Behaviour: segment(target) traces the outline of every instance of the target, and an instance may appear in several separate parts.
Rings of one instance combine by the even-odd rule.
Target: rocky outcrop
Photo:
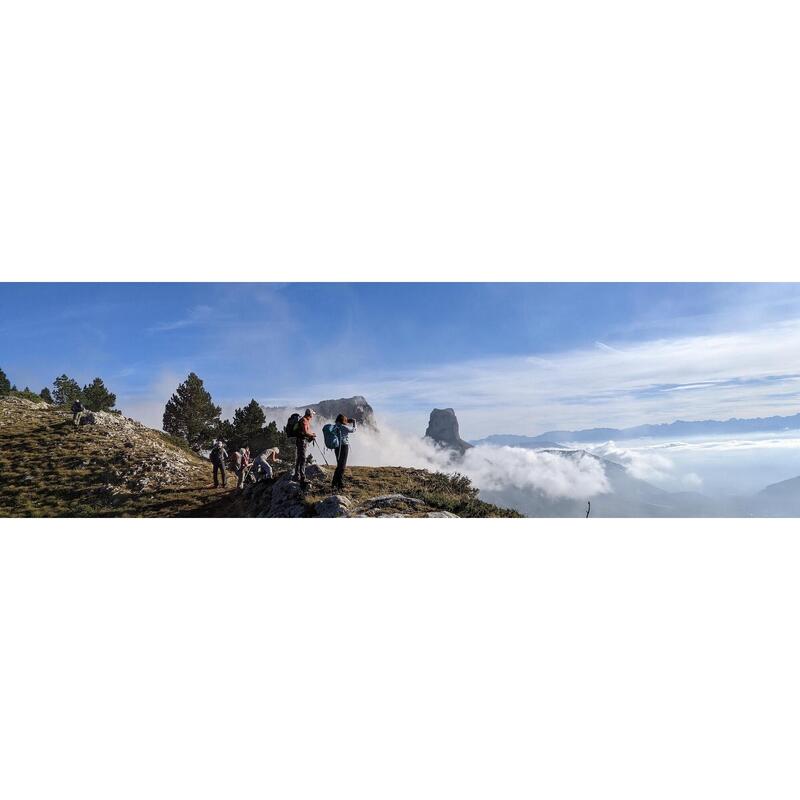
[[[315,506],[316,516],[324,518],[350,517],[349,509],[352,507],[352,502],[348,497],[341,495],[332,495],[318,502]]]
[[[271,488],[270,507],[257,515],[260,517],[277,518],[295,518],[307,515],[307,509],[299,483],[290,479],[287,473],[278,479]]]
[[[358,395],[349,398],[333,399],[295,406],[261,406],[267,420],[275,420],[281,429],[290,414],[294,411],[302,414],[306,408],[311,408],[322,421],[333,421],[341,413],[348,417],[356,420],[357,424],[377,430],[373,409],[363,396]]]
[[[433,409],[431,413],[425,436],[441,446],[462,455],[473,446],[460,438],[458,421],[452,408]]]
[[[320,418],[333,421],[340,413],[348,417],[356,420],[357,424],[375,428],[374,412],[371,406],[363,396],[355,396],[334,400],[325,400],[306,406],[314,411]]]
[[[361,502],[357,508],[353,510],[352,517],[392,517],[399,518],[419,515],[425,509],[426,505],[422,500],[397,493],[374,497]]]

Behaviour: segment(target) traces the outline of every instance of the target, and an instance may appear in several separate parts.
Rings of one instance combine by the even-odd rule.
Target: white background
[[[798,262],[798,18],[792,3],[317,3],[161,2],[28,2],[0,6],[0,265],[5,280],[794,280]],[[3,522],[0,532],[0,795],[11,798],[615,797],[797,797],[799,541],[793,521],[528,521],[517,522],[325,523],[230,521]]]

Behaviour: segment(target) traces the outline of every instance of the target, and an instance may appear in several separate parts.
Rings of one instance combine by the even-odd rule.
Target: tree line
[[[101,378],[97,377],[90,383],[82,387],[77,381],[65,374],[58,377],[53,381],[52,391],[47,386],[37,394],[27,386],[23,389],[18,389],[16,385],[11,383],[4,371],[0,368],[0,395],[11,395],[33,400],[42,400],[48,403],[59,405],[71,405],[75,400],[79,400],[89,411],[115,411],[116,395],[108,390]]]
[[[237,408],[230,420],[221,418],[221,407],[214,404],[210,394],[204,387],[203,382],[195,373],[190,373],[185,381],[179,385],[165,407],[162,425],[164,431],[183,440],[196,452],[209,449],[215,439],[221,438],[231,450],[248,445],[254,452],[270,447],[278,447],[287,458],[293,457],[294,443],[273,421],[267,424],[265,414],[255,398],[242,408]],[[70,406],[77,399],[89,410],[119,412],[115,407],[116,395],[108,390],[102,379],[98,377],[83,387],[74,379],[63,373],[54,380],[51,388],[45,387],[37,395],[27,387],[21,390],[11,383],[5,373],[0,368],[0,395],[12,395],[63,406]]]
[[[232,420],[221,419],[221,407],[214,404],[211,395],[205,388],[202,380],[194,373],[190,373],[185,381],[179,385],[165,407],[162,424],[164,431],[186,441],[196,453],[210,448],[216,438],[221,438],[231,451],[247,445],[254,453],[269,447],[278,447],[284,457],[292,457],[294,443],[272,420],[267,425],[265,414],[257,401],[253,399],[244,407],[235,409]]]

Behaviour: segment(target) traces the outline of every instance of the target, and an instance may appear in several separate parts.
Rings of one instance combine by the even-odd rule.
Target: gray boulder
[[[305,516],[307,511],[299,483],[290,479],[288,474],[280,477],[272,486],[270,509],[258,515],[263,517],[276,518],[293,518]]]
[[[421,512],[425,505],[422,500],[397,493],[370,498],[360,503],[357,509],[354,509],[351,515],[361,517],[408,517]]]
[[[318,517],[327,518],[348,517],[350,508],[352,504],[351,500],[347,497],[342,495],[333,495],[324,499],[316,504],[315,508]]]
[[[304,472],[305,475],[308,480],[320,480],[325,481],[327,476],[324,471],[319,465],[312,464],[305,467]]]

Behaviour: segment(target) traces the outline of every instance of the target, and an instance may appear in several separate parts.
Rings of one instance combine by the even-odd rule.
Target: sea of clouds
[[[680,441],[652,440],[611,441],[600,444],[563,444],[622,465],[630,476],[670,492],[700,492],[714,497],[755,494],[767,485],[800,475],[800,432],[730,438],[722,437]],[[578,456],[567,457],[554,451],[539,451],[516,447],[483,445],[468,450],[462,459],[454,459],[452,453],[417,435],[410,435],[393,428],[380,417],[376,422],[378,430],[360,426],[351,438],[350,464],[356,466],[404,466],[465,475],[481,490],[496,491],[511,488],[535,492],[554,500],[566,499],[583,500],[612,491],[603,463],[594,458]],[[275,416],[279,425],[284,424],[290,408]],[[325,421],[315,419],[314,427],[319,433],[319,443],[322,447],[321,426]],[[321,461],[321,453],[312,447],[316,460]],[[334,462],[332,451],[326,451],[327,460]]]
[[[552,499],[567,498],[581,499],[609,491],[610,487],[601,463],[591,458],[566,459],[557,454],[511,447],[480,446],[468,450],[463,459],[454,460],[452,452],[436,445],[429,439],[401,432],[393,428],[384,419],[376,419],[377,430],[360,425],[350,439],[351,447],[348,463],[354,466],[396,466],[417,468],[449,473],[458,472],[469,477],[476,487],[487,490],[502,489],[511,486],[521,489],[537,490]],[[270,414],[279,426],[283,425],[293,409],[280,409]],[[318,445],[323,448],[321,428],[325,421],[315,417],[313,427],[318,434]],[[322,461],[322,454],[314,446],[310,451],[318,461]],[[331,463],[335,460],[331,450],[324,454]]]

